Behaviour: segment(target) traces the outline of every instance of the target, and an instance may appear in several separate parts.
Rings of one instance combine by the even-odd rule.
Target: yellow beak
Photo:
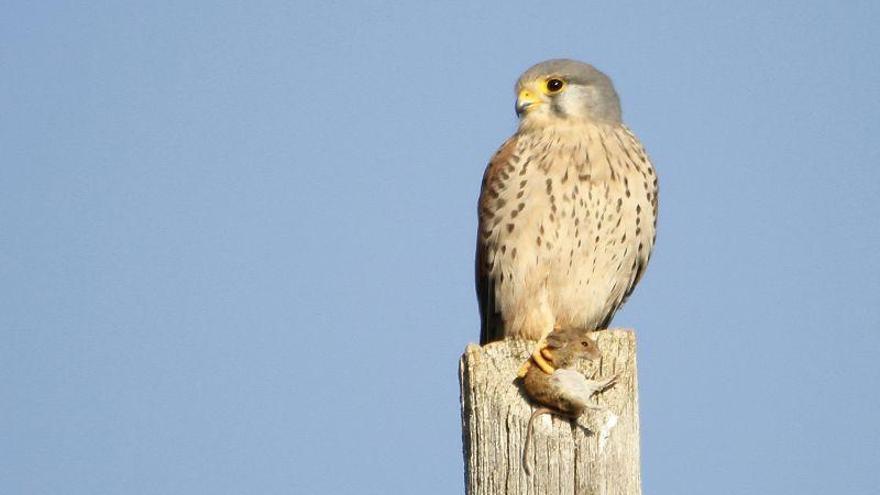
[[[523,113],[530,107],[541,103],[540,97],[535,93],[527,89],[524,89],[519,92],[516,102],[516,107],[515,107],[517,116],[519,116]]]

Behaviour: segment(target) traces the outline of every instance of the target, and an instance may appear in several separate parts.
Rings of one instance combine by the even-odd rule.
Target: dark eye
[[[589,347],[589,343],[586,341],[582,341],[581,343],[583,347]]]
[[[558,92],[564,87],[564,83],[561,79],[553,78],[546,81],[546,87],[549,93],[554,93]]]

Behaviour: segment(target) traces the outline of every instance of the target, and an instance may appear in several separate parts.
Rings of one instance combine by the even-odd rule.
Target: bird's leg
[[[555,367],[551,364],[552,358],[549,352],[546,348],[546,340],[542,338],[537,344],[530,357],[527,361],[522,364],[518,371],[517,376],[521,378],[525,376],[533,364],[537,365],[544,373],[551,374],[555,371]]]
[[[555,370],[555,368],[548,360],[552,361],[552,357],[546,348],[547,346],[545,339],[540,339],[531,356],[531,360],[544,372],[551,375]]]
[[[522,364],[518,371],[517,376],[521,378],[525,376],[533,363],[537,365],[544,373],[551,374],[556,370],[552,362],[552,356],[550,352],[547,348],[546,337],[542,337],[538,342],[531,355],[529,360]],[[556,323],[553,330],[558,330],[562,327]]]
[[[552,354],[547,347],[546,336],[541,338],[532,355],[532,358],[545,373],[551,374],[556,370],[552,363],[553,359]],[[561,330],[561,325],[556,322],[551,333]]]
[[[548,374],[551,374],[556,370],[552,363],[552,355],[548,349],[547,350],[546,336],[541,338],[532,354],[531,358],[541,369],[543,371]],[[561,327],[558,323],[554,325],[553,331],[561,330]]]
[[[545,358],[546,354],[544,353],[546,344],[544,344],[542,340],[535,349],[528,360],[523,363],[517,372],[517,376],[521,378],[526,375],[533,364],[538,366],[544,373],[551,374],[555,371],[554,366]]]

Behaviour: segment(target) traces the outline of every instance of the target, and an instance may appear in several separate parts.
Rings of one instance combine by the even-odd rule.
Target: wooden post
[[[554,495],[558,494],[597,495],[640,495],[639,426],[635,336],[633,331],[616,329],[594,332],[603,358],[594,363],[584,362],[579,369],[589,378],[600,379],[621,372],[618,384],[593,398],[610,409],[606,412],[589,411],[576,423],[557,416],[544,415],[536,419],[530,453],[533,468],[530,476],[523,469],[523,450],[528,420],[534,407],[523,394],[516,376],[518,368],[527,358],[536,342],[519,340],[500,341],[481,347],[471,343],[460,360],[461,403],[466,493],[470,495]]]

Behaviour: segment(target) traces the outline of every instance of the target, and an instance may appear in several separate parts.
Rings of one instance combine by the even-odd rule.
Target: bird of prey
[[[622,123],[619,99],[610,78],[592,66],[575,60],[558,59],[542,62],[528,69],[516,82],[518,129],[495,153],[485,171],[478,206],[479,221],[476,255],[476,282],[481,318],[481,345],[510,336],[541,341],[555,328],[575,328],[585,332],[606,328],[617,310],[632,292],[646,268],[655,240],[657,209],[657,178],[640,140]]]

